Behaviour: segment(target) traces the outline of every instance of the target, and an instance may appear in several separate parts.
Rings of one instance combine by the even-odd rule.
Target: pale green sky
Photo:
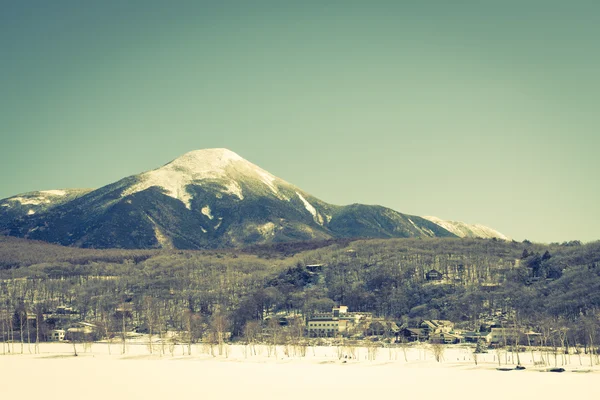
[[[218,1],[115,1],[87,2],[83,1],[0,1],[0,130],[2,134],[0,198],[32,190],[102,186],[129,175],[155,168],[188,151],[203,148],[226,147],[324,201],[336,204],[362,203],[380,204],[405,213],[486,224],[516,239],[547,242],[577,239],[585,241],[600,240],[599,175],[600,79],[600,1],[298,1]]]

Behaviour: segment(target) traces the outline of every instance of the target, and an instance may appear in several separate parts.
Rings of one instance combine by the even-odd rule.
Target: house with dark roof
[[[491,338],[490,332],[485,332],[465,331],[467,332],[462,332],[462,334],[464,342],[469,343],[476,343],[480,341],[484,341],[485,343],[489,343]]]
[[[445,332],[440,332],[438,333],[434,333],[429,336],[429,342],[432,343],[451,344],[462,343],[464,339],[463,336],[457,333]]]
[[[426,280],[431,281],[436,281],[441,280],[443,279],[443,275],[441,272],[434,269],[432,269],[425,274]]]
[[[378,336],[385,335],[394,336],[398,336],[399,329],[396,323],[392,321],[386,320],[382,318],[375,318],[372,320],[368,320],[361,324],[361,327],[365,336]]]
[[[399,331],[398,340],[402,340],[410,342],[423,341],[427,340],[427,335],[423,329],[419,328],[409,328],[405,327]]]
[[[447,333],[451,332],[454,328],[454,323],[450,321],[446,320],[424,320],[419,324],[419,328],[423,329],[428,336],[437,333]]]

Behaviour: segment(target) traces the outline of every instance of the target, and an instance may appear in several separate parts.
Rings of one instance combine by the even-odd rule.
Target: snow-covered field
[[[67,399],[71,397],[84,397],[88,399],[166,399],[176,398],[233,399],[241,398],[280,399],[366,399],[372,396],[390,396],[397,398],[416,396],[422,399],[525,399],[529,398],[566,399],[579,395],[595,398],[600,394],[600,368],[587,356],[551,357],[551,365],[565,368],[565,373],[542,372],[550,367],[538,365],[542,354],[521,353],[520,360],[527,369],[523,371],[498,371],[498,355],[503,366],[514,366],[511,354],[491,352],[479,355],[476,366],[470,349],[462,347],[445,348],[442,362],[436,362],[432,350],[426,347],[409,347],[404,355],[403,349],[379,349],[374,356],[365,348],[308,347],[303,358],[290,348],[287,355],[284,346],[277,347],[277,353],[265,346],[256,346],[256,354],[243,345],[229,345],[226,354],[211,355],[209,347],[193,346],[191,355],[187,355],[187,346],[164,347],[164,354],[160,354],[161,346],[155,344],[151,355],[146,344],[128,344],[124,355],[119,344],[112,344],[109,356],[107,344],[96,343],[87,349],[77,344],[78,356],[73,356],[73,345],[65,343],[40,344],[39,354],[30,354],[28,346],[24,346],[24,354],[5,355],[0,347],[0,398],[43,399]],[[20,354],[20,344],[14,344],[15,351]]]

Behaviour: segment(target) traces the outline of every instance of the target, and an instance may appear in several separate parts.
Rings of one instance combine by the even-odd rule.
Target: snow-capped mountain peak
[[[122,193],[125,197],[152,187],[162,188],[166,194],[183,202],[187,208],[191,209],[192,194],[188,191],[188,185],[194,184],[211,183],[216,184],[224,195],[234,196],[239,200],[244,200],[244,193],[241,183],[259,182],[280,198],[281,197],[278,186],[285,183],[268,172],[246,160],[230,150],[221,148],[191,151],[157,169],[143,173],[138,176],[139,182]]]
[[[237,154],[225,148],[216,148],[214,149],[205,149],[188,152],[172,161],[161,168],[169,167],[175,169],[180,168],[183,170],[192,172],[199,175],[206,174],[211,175],[219,172],[224,173],[225,169],[232,163],[246,161]]]

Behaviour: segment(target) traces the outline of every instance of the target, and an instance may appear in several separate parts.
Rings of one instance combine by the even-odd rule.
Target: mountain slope
[[[412,237],[457,236],[444,227],[420,217],[406,215],[384,207],[355,204],[347,206],[337,206],[326,203],[275,176],[226,149],[208,149],[189,152],[157,169],[131,176],[93,191],[76,191],[64,196],[64,201],[51,201],[48,207],[39,207],[32,213],[23,213],[23,203],[32,203],[35,196],[22,196],[20,211],[0,216],[0,233],[80,247],[110,248],[214,248],[252,244],[307,240],[320,240],[343,237]],[[17,200],[13,197],[0,202],[7,209],[16,208]]]
[[[60,190],[49,190],[29,192],[8,198],[0,200],[0,232],[6,229],[6,224],[11,223],[21,223],[25,220],[36,214],[47,212],[53,208],[69,202],[92,191],[92,189],[62,189]]]
[[[474,238],[472,237],[487,238],[495,238],[505,240],[510,240],[510,238],[495,230],[486,226],[479,224],[469,224],[458,221],[446,221],[433,216],[424,216],[423,218],[432,222],[462,238],[467,237]]]

